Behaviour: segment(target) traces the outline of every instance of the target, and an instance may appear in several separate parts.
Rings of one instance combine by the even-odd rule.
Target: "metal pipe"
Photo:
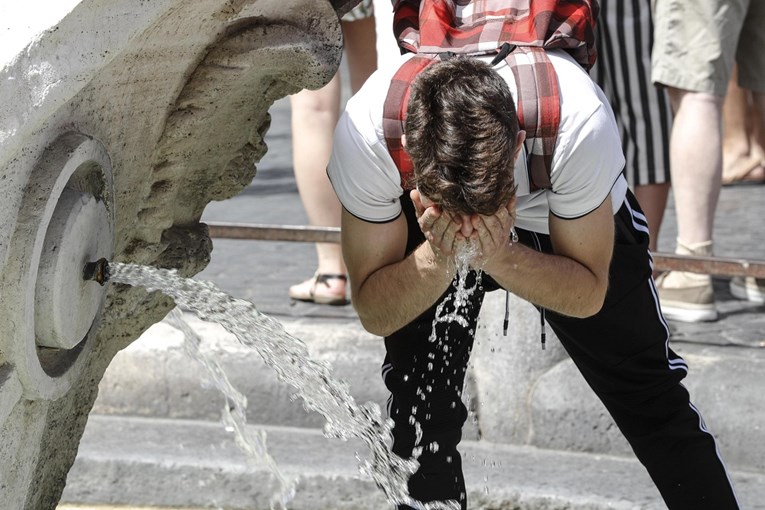
[[[340,243],[340,227],[324,227],[281,225],[223,223],[216,222],[208,222],[210,237],[245,240],[265,240],[272,241],[305,242]]]
[[[335,227],[294,226],[286,225],[244,224],[208,222],[210,237],[245,240],[263,240],[274,241],[340,243],[340,229]],[[663,253],[653,253],[654,267],[660,271],[670,270],[683,271],[722,276],[749,276],[759,278],[765,278],[765,261],[731,258],[709,257],[694,257]]]
[[[90,262],[86,263],[83,269],[83,279],[87,281],[90,280],[98,282],[102,287],[109,280],[110,274],[108,262],[104,257],[94,262]]]
[[[712,257],[695,257],[661,253],[655,253],[653,256],[655,267],[660,270],[671,270],[723,276],[735,276],[765,278],[765,261],[732,258]]]

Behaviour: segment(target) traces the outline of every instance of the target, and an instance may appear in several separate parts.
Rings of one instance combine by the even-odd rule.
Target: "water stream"
[[[259,312],[253,304],[226,294],[210,282],[181,277],[174,271],[132,264],[110,263],[110,281],[144,287],[150,291],[158,290],[174,299],[178,306],[191,311],[204,320],[218,323],[235,336],[244,345],[255,350],[276,373],[280,381],[290,385],[297,390],[297,396],[303,399],[305,408],[319,413],[326,419],[325,436],[346,440],[354,437],[362,440],[369,450],[369,457],[361,460],[360,471],[371,478],[392,504],[404,504],[419,510],[459,510],[460,506],[456,500],[424,503],[412,499],[408,493],[407,480],[419,467],[415,459],[402,459],[391,452],[388,444],[392,422],[382,419],[379,407],[373,403],[357,404],[349,392],[346,383],[333,380],[330,365],[313,360],[303,342],[287,333],[278,321]],[[284,506],[293,494],[294,482],[285,479],[279,472],[273,460],[265,451],[265,439],[248,436],[242,424],[244,406],[240,400],[229,417],[228,425],[238,434],[240,446],[272,468],[283,487],[277,504]],[[237,402],[237,396],[231,392],[224,373],[217,385],[231,402]],[[199,353],[198,340],[192,340],[192,355],[194,348]],[[216,373],[221,367],[211,366],[211,370]]]
[[[279,484],[279,488],[271,499],[270,506],[272,510],[287,510],[289,502],[295,497],[297,480],[287,478],[282,472],[273,458],[268,452],[265,431],[248,428],[246,415],[247,398],[231,384],[226,373],[215,357],[201,350],[201,338],[184,319],[180,309],[174,308],[167,317],[168,323],[184,334],[184,348],[189,357],[201,365],[210,378],[213,384],[225,397],[222,420],[226,430],[234,434],[236,444],[246,455],[247,460],[257,466],[265,466]]]

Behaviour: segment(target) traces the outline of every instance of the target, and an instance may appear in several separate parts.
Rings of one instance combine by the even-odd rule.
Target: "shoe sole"
[[[315,295],[311,297],[301,296],[290,294],[289,297],[294,301],[298,301],[302,302],[313,303],[321,305],[340,306],[344,306],[350,303],[348,299],[342,298],[323,296],[317,296]]]
[[[345,296],[331,295],[324,295],[313,293],[299,293],[290,289],[288,293],[289,298],[294,301],[297,301],[313,303],[321,305],[342,306],[349,304],[350,302]]]
[[[662,302],[661,307],[662,313],[666,319],[675,321],[692,323],[697,322],[712,322],[718,320],[718,314],[716,309],[702,308],[704,309],[690,309],[686,307],[675,307]]]
[[[730,291],[733,296],[739,299],[761,304],[765,304],[765,296],[761,291],[753,289],[744,285],[738,285],[731,280],[730,287]]]
[[[344,298],[333,298],[318,296],[314,296],[312,301],[317,304],[323,305],[338,306],[343,306],[348,304],[350,302]]]

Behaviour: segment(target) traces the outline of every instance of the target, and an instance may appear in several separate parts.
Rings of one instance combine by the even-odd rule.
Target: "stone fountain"
[[[197,274],[209,261],[211,243],[206,227],[198,222],[207,203],[235,195],[254,178],[255,164],[267,150],[262,138],[269,125],[268,107],[277,99],[306,87],[317,88],[328,81],[339,65],[342,46],[338,17],[357,3],[352,0],[156,0],[137,4],[131,0],[38,0],[0,8],[3,21],[0,60],[0,208],[0,325],[0,488],[3,509],[53,509],[57,505],[104,372],[114,355],[167,313],[174,304],[166,297],[123,286],[102,287],[82,281],[83,264],[100,257],[176,269],[187,275]]]
[[[317,87],[328,81],[339,65],[342,45],[338,18],[359,0],[28,0],[0,4],[0,326],[0,510],[54,510],[61,496],[103,376],[110,363],[124,369],[102,390],[103,408],[118,400],[126,415],[147,403],[153,382],[145,370],[156,354],[112,359],[173,307],[171,299],[124,285],[101,286],[81,281],[84,263],[101,258],[175,269],[190,277],[207,265],[212,247],[207,227],[199,221],[207,203],[232,197],[251,182],[266,148],[263,138],[270,125],[268,108],[278,99],[305,87]],[[628,447],[556,342],[541,357],[538,342],[538,316],[532,307],[511,297],[512,327],[507,339],[499,333],[505,298],[496,294],[485,303],[470,383],[478,411],[466,434],[465,448],[480,460],[486,449],[505,461],[504,468],[480,472],[470,498],[491,508],[636,508],[611,505],[620,496],[609,493],[591,506],[568,504],[601,489],[599,481],[608,471],[620,488]],[[765,501],[762,373],[765,362],[763,351],[733,343],[722,346],[688,343],[680,347],[694,368],[688,384],[713,425],[746,502]],[[364,359],[363,333],[350,328],[349,339],[334,331],[327,342],[349,356],[333,358],[359,386],[377,376],[378,352]],[[342,479],[325,463],[315,493],[357,493],[358,508],[381,508],[372,488],[358,483],[356,471]],[[242,382],[264,387],[281,413],[290,399],[272,382],[264,382],[256,365],[237,352]],[[277,424],[317,429],[317,421],[299,409]],[[572,477],[568,489],[547,472],[557,470],[564,481],[583,457],[581,472],[600,468],[599,476]],[[188,405],[201,414],[210,399],[195,384]],[[168,385],[182,382],[182,369],[164,374]],[[221,494],[236,492],[228,479],[221,481]],[[649,483],[646,487],[646,501],[657,501]],[[491,479],[491,495],[479,481]],[[535,476],[542,458],[545,472]],[[298,432],[290,428],[290,444]]]

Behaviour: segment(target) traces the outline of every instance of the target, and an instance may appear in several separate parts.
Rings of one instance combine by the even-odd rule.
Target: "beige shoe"
[[[301,283],[294,285],[289,288],[289,297],[296,300],[328,305],[340,306],[348,304],[346,297],[346,288],[347,276],[343,274],[322,274],[316,273],[313,277]]]
[[[699,274],[687,272],[672,271],[661,275],[656,280],[662,312],[667,319],[684,322],[704,322],[717,320],[718,314],[715,306],[712,280],[710,275]],[[712,256],[712,242],[701,243],[694,246],[687,246],[678,239],[676,252],[681,255]]]
[[[730,283],[730,290],[732,295],[736,298],[762,304],[765,304],[765,279],[759,279],[752,277],[734,277]]]

